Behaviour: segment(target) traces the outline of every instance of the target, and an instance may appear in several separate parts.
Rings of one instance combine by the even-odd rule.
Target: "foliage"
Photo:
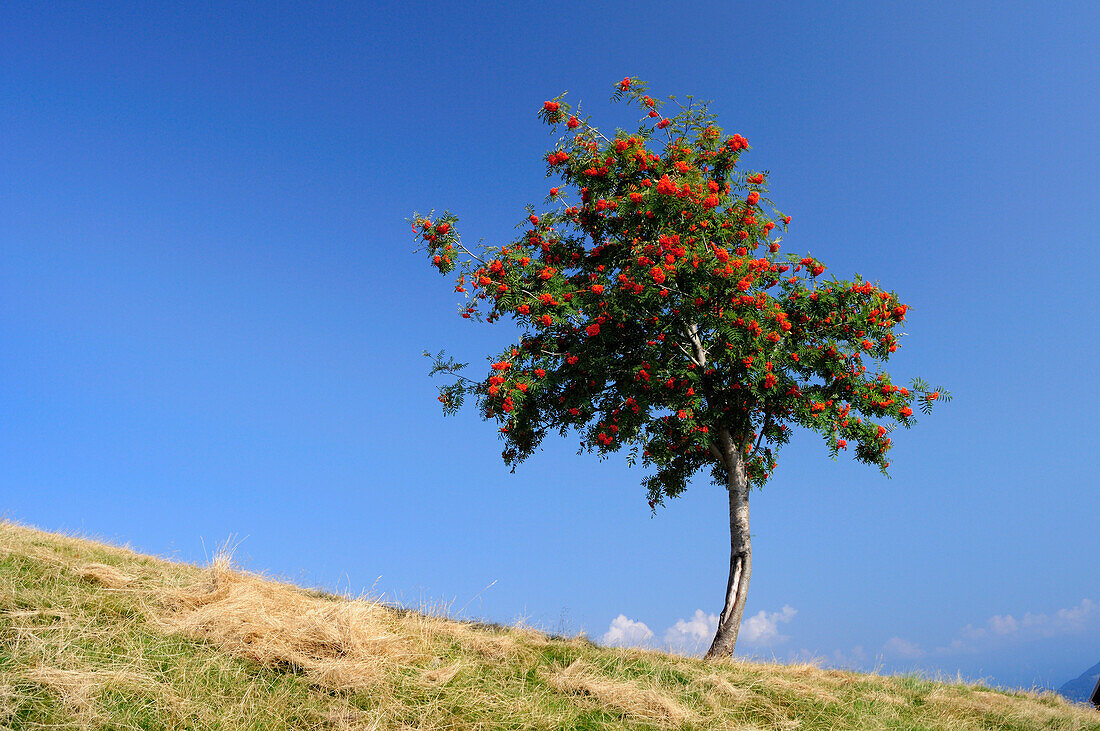
[[[435,267],[443,274],[457,273],[456,291],[465,295],[462,317],[494,322],[507,315],[522,329],[521,338],[495,357],[482,380],[464,377],[460,365],[438,355],[433,372],[457,377],[439,390],[445,411],[453,412],[471,395],[485,418],[499,422],[505,462],[513,467],[531,455],[550,431],[579,433],[582,449],[604,455],[624,448],[653,472],[646,480],[651,507],[681,493],[692,475],[705,466],[724,485],[732,451],[741,452],[751,485],[762,486],[775,470],[777,453],[797,425],[820,433],[834,459],[841,450],[886,472],[893,428],[915,424],[914,406],[929,414],[933,402],[951,397],[916,378],[907,386],[897,386],[883,366],[897,349],[908,308],[895,293],[859,277],[839,279],[814,255],[781,253],[782,236],[791,222],[768,197],[768,172],[747,170],[738,163],[750,144],[739,133],[726,137],[705,103],[661,102],[649,96],[644,82],[629,77],[617,85],[613,98],[639,107],[644,115],[636,131],[604,134],[560,97],[544,102],[538,116],[562,136],[546,156],[547,172],[562,181],[550,189],[546,212],[529,205],[520,236],[506,245],[469,248],[462,243],[454,213],[435,218],[415,214],[410,221]]]

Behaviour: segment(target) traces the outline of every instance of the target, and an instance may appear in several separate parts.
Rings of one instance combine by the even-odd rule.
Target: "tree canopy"
[[[898,347],[908,308],[894,292],[858,277],[839,279],[813,254],[783,252],[782,236],[791,222],[768,197],[768,172],[745,169],[740,163],[750,144],[741,134],[725,135],[705,103],[654,99],[642,81],[628,77],[617,84],[613,99],[637,106],[643,114],[637,130],[604,133],[560,96],[543,103],[539,118],[563,135],[546,155],[547,174],[560,180],[547,195],[548,211],[528,206],[521,234],[508,244],[473,248],[462,244],[454,213],[410,219],[434,266],[443,274],[457,274],[455,290],[465,296],[461,316],[491,322],[510,316],[523,332],[516,342],[494,357],[483,379],[464,377],[463,365],[438,355],[432,372],[456,376],[439,390],[444,409],[451,413],[472,395],[485,418],[498,421],[505,461],[513,467],[531,455],[550,431],[579,433],[582,448],[603,455],[623,449],[650,469],[645,481],[651,508],[681,493],[694,473],[708,467],[718,483],[728,482],[726,448],[740,451],[750,485],[761,487],[775,470],[778,451],[797,425],[820,433],[834,458],[842,451],[887,473],[893,429],[915,424],[915,409],[926,412],[948,393],[915,377],[907,386],[897,385],[883,367]]]

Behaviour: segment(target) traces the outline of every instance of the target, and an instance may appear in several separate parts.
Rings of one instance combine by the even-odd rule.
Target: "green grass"
[[[1049,694],[1014,692],[908,676],[891,677],[827,670],[809,664],[785,665],[730,661],[715,663],[649,651],[600,648],[581,638],[553,638],[526,628],[467,623],[365,601],[353,601],[237,572],[223,562],[207,568],[169,562],[106,545],[0,522],[0,729],[242,729],[447,728],[554,729],[665,728],[842,730],[847,729],[1100,729],[1100,713]]]

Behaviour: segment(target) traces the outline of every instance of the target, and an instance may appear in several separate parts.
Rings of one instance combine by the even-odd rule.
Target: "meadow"
[[[609,728],[821,730],[856,729],[1100,729],[1100,713],[1049,692],[1013,692],[967,683],[839,671],[808,664],[782,665],[731,660],[715,662],[647,650],[599,647],[583,637],[556,637],[526,626],[504,626],[455,620],[438,611],[419,611],[370,599],[335,596],[239,570],[223,555],[206,568],[164,560],[100,542],[45,532],[7,522],[0,524],[0,728],[13,729],[605,729]]]

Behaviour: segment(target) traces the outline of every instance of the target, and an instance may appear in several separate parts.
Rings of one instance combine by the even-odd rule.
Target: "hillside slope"
[[[1068,699],[1083,702],[1087,701],[1096,687],[1098,678],[1100,678],[1100,663],[1097,663],[1083,673],[1078,677],[1066,683],[1059,688],[1057,692]]]
[[[825,670],[811,665],[776,665],[730,661],[717,664],[657,652],[600,648],[580,638],[553,638],[529,629],[460,622],[366,601],[351,601],[238,572],[221,560],[208,569],[165,561],[107,545],[0,522],[0,728],[296,729],[463,728],[549,728],[874,729],[1100,729],[1100,713],[1049,694],[1006,693],[983,687]]]

